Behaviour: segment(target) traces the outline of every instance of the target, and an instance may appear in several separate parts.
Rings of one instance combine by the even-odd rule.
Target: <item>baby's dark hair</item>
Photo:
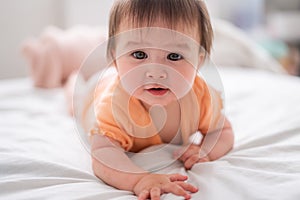
[[[213,36],[213,32],[211,24],[210,19],[204,0],[115,0],[115,1],[110,13],[109,30],[109,38],[111,38],[118,34],[119,28],[123,20],[127,20],[126,23],[131,23],[132,27],[140,28],[144,26],[150,26],[154,23],[159,19],[171,29],[176,29],[176,26],[183,25],[189,28],[197,28],[200,38],[199,37],[200,44],[205,50],[209,55],[211,49]],[[108,47],[108,53],[115,47],[110,41]]]

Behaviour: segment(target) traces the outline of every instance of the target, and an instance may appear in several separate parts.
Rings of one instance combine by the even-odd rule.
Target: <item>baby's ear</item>
[[[198,58],[198,68],[199,68],[204,64],[206,57],[206,56],[205,52],[200,52]]]

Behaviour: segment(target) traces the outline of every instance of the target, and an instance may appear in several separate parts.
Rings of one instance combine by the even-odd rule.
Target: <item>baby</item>
[[[197,73],[211,49],[212,39],[212,30],[209,17],[204,2],[199,0],[116,0],[110,13],[109,38],[107,50],[108,59],[115,69],[116,73],[102,77],[97,86],[93,95],[93,107],[95,111],[96,125],[91,131],[92,155],[94,173],[106,183],[118,189],[132,191],[140,200],[147,199],[159,199],[163,193],[170,193],[190,199],[192,194],[198,191],[196,187],[186,182],[187,177],[180,174],[154,174],[133,163],[125,152],[138,152],[150,146],[167,143],[183,145],[181,150],[174,152],[174,157],[182,162],[186,169],[191,169],[196,163],[212,161],[222,157],[233,148],[233,133],[230,123],[222,113],[222,103],[219,93],[208,85]],[[204,139],[199,143],[192,143],[189,137],[195,133],[201,133]]]

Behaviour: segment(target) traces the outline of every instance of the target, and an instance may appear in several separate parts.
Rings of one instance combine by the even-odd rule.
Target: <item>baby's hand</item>
[[[200,146],[198,145],[192,144],[187,147],[186,147],[174,152],[174,156],[176,157],[181,156],[177,159],[184,163],[184,167],[189,170],[190,169],[192,168],[194,164],[202,162],[206,162],[210,161],[210,159],[207,155],[205,156],[200,156]]]
[[[187,192],[191,192],[194,193],[198,191],[198,189],[192,185],[185,182],[183,182],[187,180],[187,176],[186,176],[179,174],[148,174],[139,180],[134,187],[133,192],[138,196],[138,200],[145,200],[149,198],[152,200],[159,200],[161,195],[164,193],[172,193],[179,196],[183,196],[186,200],[191,198],[191,195]]]

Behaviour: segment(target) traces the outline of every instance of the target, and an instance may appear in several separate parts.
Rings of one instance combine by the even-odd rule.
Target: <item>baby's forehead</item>
[[[171,50],[175,49],[183,51],[191,51],[194,49],[199,49],[199,44],[196,39],[193,35],[184,33],[179,31],[166,28],[156,27],[148,27],[144,28],[139,28],[133,29],[119,33],[115,38],[116,45],[120,48],[158,48],[167,50]]]

